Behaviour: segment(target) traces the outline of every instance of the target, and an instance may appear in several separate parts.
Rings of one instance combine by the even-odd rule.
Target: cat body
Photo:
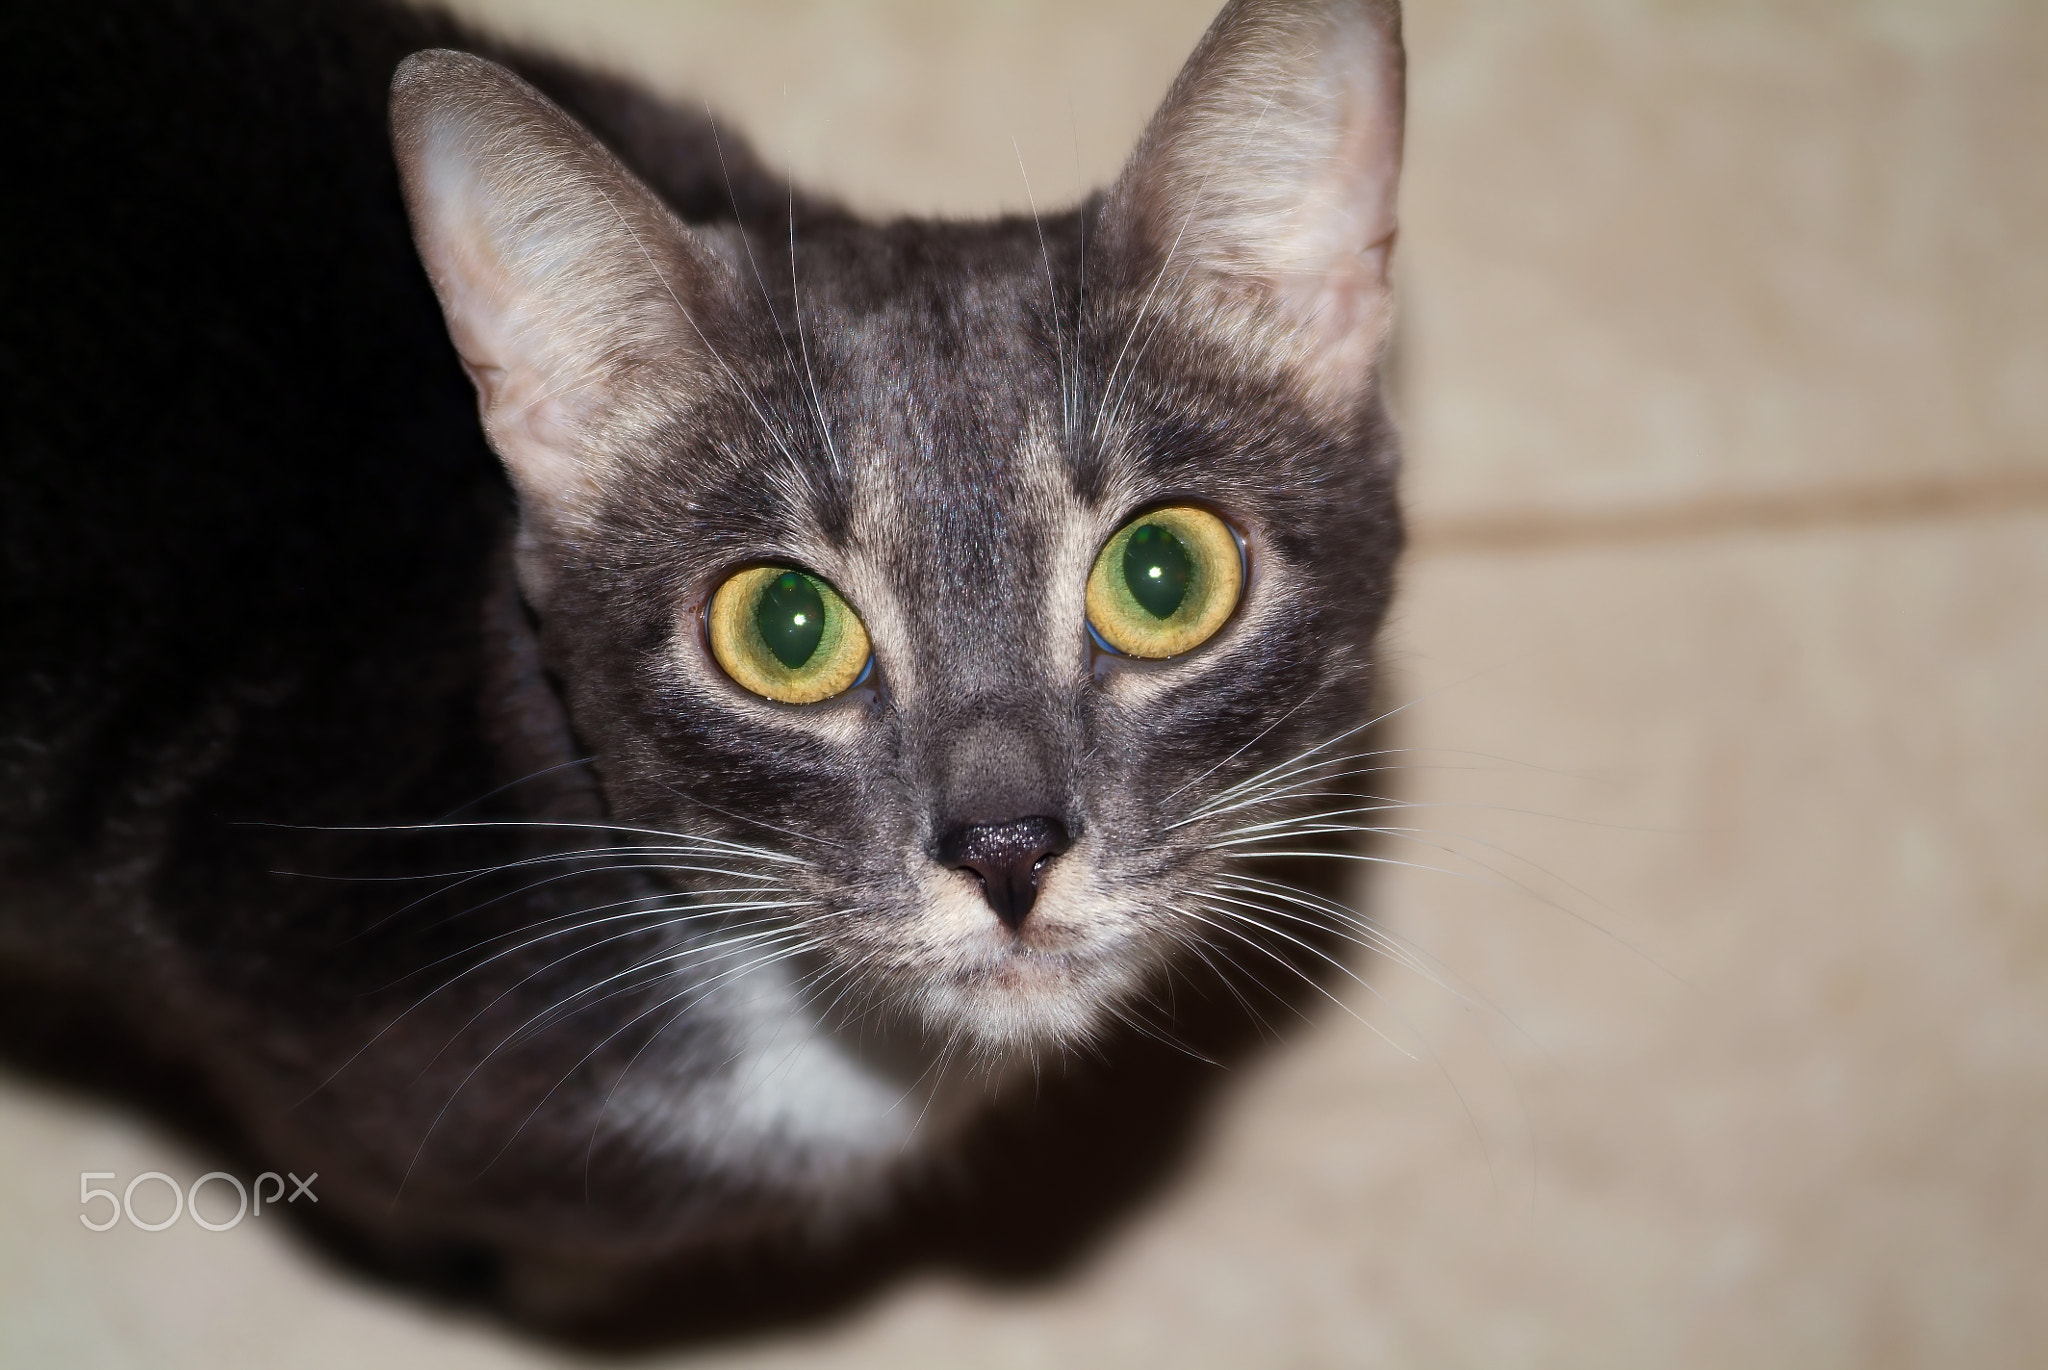
[[[1062,216],[871,224],[780,182],[727,132],[600,76],[478,46],[438,19],[363,4],[226,2],[18,14],[6,21],[11,92],[39,127],[24,173],[36,210],[8,224],[4,666],[0,671],[0,973],[23,993],[106,1023],[203,1092],[254,1153],[321,1174],[323,1207],[377,1244],[452,1243],[612,1266],[856,1229],[959,1151],[995,1102],[1145,1018],[1174,970],[1300,957],[1276,901],[1232,880],[1246,825],[1300,810],[1363,720],[1399,536],[1394,437],[1379,395],[1401,113],[1398,18],[1377,4],[1239,3],[1218,20],[1116,186]],[[1199,646],[1120,651],[1090,598],[1109,542],[1213,526],[1230,592]],[[720,604],[755,567],[814,597],[869,654],[830,697],[790,702],[746,685]],[[1268,910],[1247,929],[1223,900]]]

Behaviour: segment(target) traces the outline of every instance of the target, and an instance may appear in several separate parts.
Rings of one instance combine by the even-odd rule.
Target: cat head
[[[1400,542],[1394,436],[1380,399],[1404,89],[1398,15],[1392,0],[1247,0],[1217,18],[1111,189],[1061,217],[871,225],[797,201],[784,221],[685,223],[569,117],[507,71],[472,55],[424,52],[402,66],[392,93],[395,139],[418,244],[520,506],[516,566],[578,734],[594,755],[614,822],[719,840],[775,887],[785,937],[761,953],[805,957],[825,1003],[886,1007],[937,1040],[999,1056],[1089,1038],[1178,959],[1243,953],[1222,886],[1278,806],[1308,790],[1367,708],[1373,653]]]

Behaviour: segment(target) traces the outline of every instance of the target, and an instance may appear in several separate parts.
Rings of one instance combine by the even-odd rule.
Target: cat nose
[[[1048,816],[1032,816],[1006,822],[966,825],[951,830],[939,841],[938,859],[949,868],[970,871],[980,880],[986,900],[999,918],[1013,931],[1019,928],[1035,902],[1042,866],[1073,845],[1067,830],[1058,819]]]

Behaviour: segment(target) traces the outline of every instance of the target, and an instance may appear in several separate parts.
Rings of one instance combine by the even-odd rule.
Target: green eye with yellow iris
[[[1090,626],[1109,646],[1129,656],[1156,659],[1180,655],[1206,642],[1220,629],[1240,600],[1244,569],[1237,540],[1227,525],[1208,511],[1187,505],[1154,510],[1130,522],[1109,539],[1097,558],[1087,584],[1086,603]]]
[[[783,567],[756,567],[736,573],[721,584],[711,599],[707,628],[712,654],[726,673],[742,687],[771,700],[793,704],[813,703],[834,697],[854,685],[866,671],[872,651],[862,621],[828,583],[805,572]]]

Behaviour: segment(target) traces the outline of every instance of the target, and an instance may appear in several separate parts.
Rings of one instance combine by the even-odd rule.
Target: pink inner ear
[[[451,338],[473,381],[488,401],[490,384],[500,384],[509,361],[503,315],[509,303],[510,283],[484,232],[475,199],[481,192],[464,169],[447,167],[454,154],[444,154],[423,170],[429,184],[416,237],[440,298]],[[434,182],[456,181],[445,190]]]
[[[415,237],[441,300],[451,340],[477,392],[481,419],[490,443],[504,461],[524,506],[569,507],[592,492],[591,474],[574,455],[573,439],[560,398],[552,393],[565,382],[549,370],[545,344],[525,314],[520,285],[504,259],[505,247],[491,231],[493,214],[506,208],[491,201],[493,192],[454,135],[430,125],[413,166]]]

